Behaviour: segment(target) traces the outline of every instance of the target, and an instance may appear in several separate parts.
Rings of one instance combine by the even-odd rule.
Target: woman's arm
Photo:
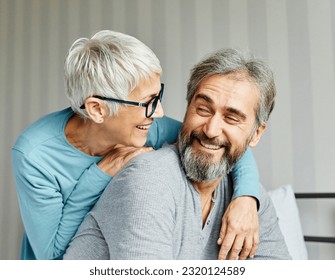
[[[259,179],[259,175],[257,165],[252,152],[251,149],[248,148],[245,152],[241,158],[234,167],[232,171],[232,174],[234,186],[234,190],[233,199],[242,196],[250,196],[255,198],[257,202],[257,208],[259,208],[259,198],[260,194]]]
[[[97,167],[95,163],[83,172],[72,192],[66,199],[61,186],[56,177],[45,166],[41,166],[36,162],[19,151],[14,149],[12,153],[13,167],[16,184],[19,203],[23,224],[31,246],[37,259],[53,259],[61,257],[80,224],[87,213],[95,203],[111,178]]]
[[[156,150],[162,147],[165,143],[172,144],[176,142],[178,138],[178,134],[181,127],[182,123],[178,121],[168,117],[164,116],[163,118],[156,118],[150,128],[147,139],[146,146],[150,146],[154,148]]]

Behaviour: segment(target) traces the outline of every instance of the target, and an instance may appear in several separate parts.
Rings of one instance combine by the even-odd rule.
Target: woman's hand
[[[97,164],[100,169],[111,176],[115,176],[126,164],[127,162],[136,156],[142,153],[147,152],[153,151],[153,148],[149,147],[140,147],[142,148],[131,147],[120,145],[116,145],[101,161]]]
[[[259,242],[259,227],[257,209],[257,203],[255,198],[247,196],[241,196],[231,201],[222,219],[222,224],[218,243],[221,247],[218,258],[220,260],[224,260],[228,258],[230,260],[245,260],[248,256],[252,258],[257,250]]]

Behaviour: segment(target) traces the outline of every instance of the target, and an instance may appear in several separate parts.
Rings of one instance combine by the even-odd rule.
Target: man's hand
[[[124,146],[118,144],[98,163],[98,167],[106,173],[110,175],[110,176],[114,176],[125,166],[127,162],[136,156],[142,153],[147,152],[153,151],[153,148],[149,147],[144,147],[140,148]]]
[[[224,260],[228,258],[230,260],[245,260],[248,256],[252,258],[257,250],[259,242],[259,227],[257,209],[257,203],[255,198],[247,196],[239,197],[231,201],[222,219],[222,224],[218,243],[221,247],[218,258],[220,260]]]

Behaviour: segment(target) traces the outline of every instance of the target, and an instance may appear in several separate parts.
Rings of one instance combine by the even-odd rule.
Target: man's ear
[[[253,135],[250,142],[249,141],[249,146],[251,147],[255,147],[259,141],[261,137],[266,129],[266,125],[265,123],[261,125],[255,130],[254,135]]]
[[[93,97],[90,97],[85,100],[85,108],[87,113],[90,117],[90,119],[96,123],[98,123],[100,124],[104,122],[105,118],[109,116],[109,110],[105,103],[98,99]]]

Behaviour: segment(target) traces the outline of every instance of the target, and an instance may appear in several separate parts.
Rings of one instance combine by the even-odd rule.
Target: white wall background
[[[190,68],[207,53],[222,47],[236,47],[250,50],[268,61],[274,70],[278,89],[277,103],[265,136],[254,151],[260,170],[262,182],[269,190],[289,182],[296,192],[335,192],[335,150],[334,146],[335,128],[334,108],[335,102],[335,1],[325,0],[132,0],[0,0],[0,196],[0,259],[18,259],[22,228],[10,163],[10,149],[23,128],[45,114],[68,106],[64,94],[62,66],[68,49],[74,40],[80,37],[89,37],[100,29],[112,29],[133,35],[151,47],[160,58],[164,71],[162,79],[167,86],[164,98],[165,113],[170,116],[182,120],[185,108],[185,91]],[[306,201],[299,204],[305,233],[335,235],[335,200],[315,203]],[[311,259],[335,259],[335,245],[320,245],[309,243],[308,248]]]

